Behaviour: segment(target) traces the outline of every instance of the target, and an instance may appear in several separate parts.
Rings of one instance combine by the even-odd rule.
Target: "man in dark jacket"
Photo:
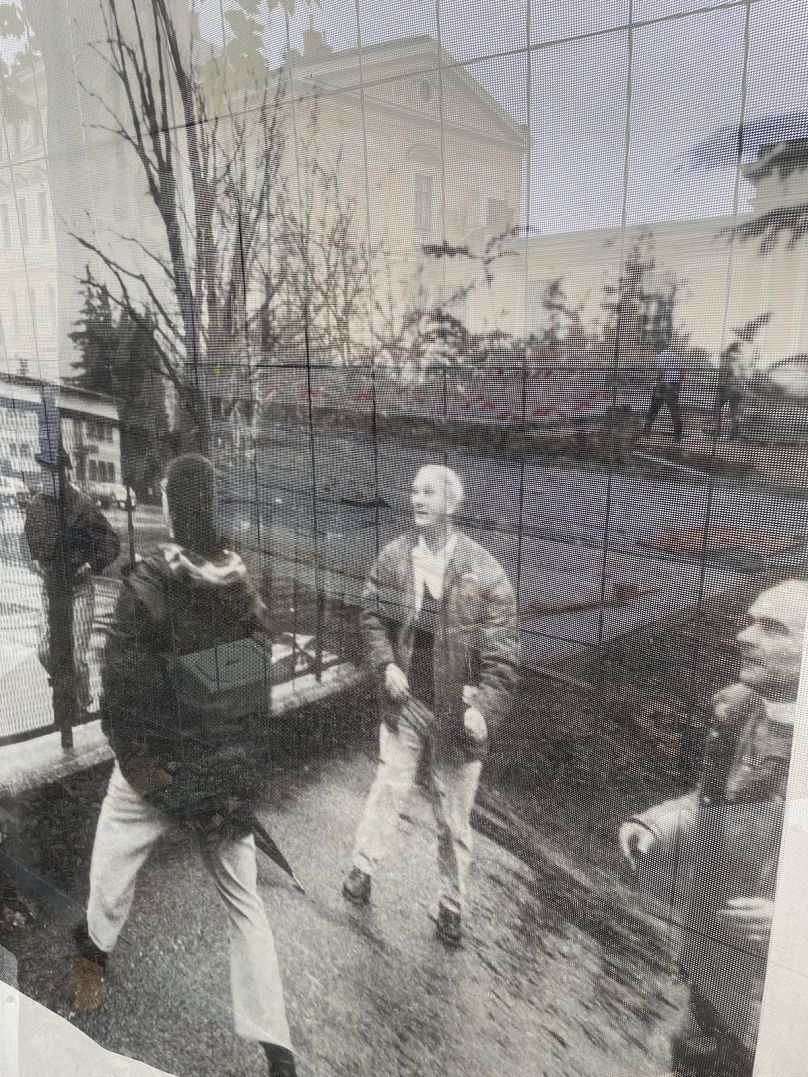
[[[66,594],[72,594],[72,628],[76,699],[79,709],[86,712],[91,700],[88,655],[94,616],[94,589],[92,575],[101,572],[116,560],[120,552],[120,540],[97,506],[71,482],[67,483],[64,500],[65,533],[60,544],[59,511],[56,482],[46,481],[44,489],[33,498],[27,509],[24,531],[32,559],[43,581],[43,603],[46,625],[38,650],[39,660],[52,677],[54,672],[51,641],[54,635],[50,621],[60,608],[59,599]],[[49,480],[58,467],[58,462],[45,457],[37,457],[40,463],[47,471]],[[70,457],[60,449],[64,471],[70,472]]]
[[[737,635],[741,648],[740,682],[724,689],[713,698],[714,718],[702,780],[697,790],[651,808],[622,825],[620,847],[632,866],[641,866],[644,887],[673,905],[681,929],[681,968],[690,989],[690,1004],[686,1022],[672,1044],[675,1073],[689,1076],[723,1074],[751,1077],[774,903],[777,868],[797,693],[808,609],[808,581],[790,580],[762,593],[748,610],[751,624]]]
[[[391,843],[404,797],[412,788],[423,752],[429,751],[432,803],[438,830],[438,857],[442,888],[438,909],[438,937],[451,946],[461,941],[463,900],[471,850],[470,818],[489,737],[509,709],[518,676],[519,634],[515,595],[502,567],[484,548],[454,528],[452,518],[462,501],[463,489],[458,475],[443,466],[422,467],[413,481],[411,497],[415,529],[383,548],[365,587],[361,620],[368,662],[378,687],[381,718],[379,768],[356,836],[352,868],[343,886],[344,897],[359,905],[369,902],[372,873]]]
[[[202,710],[182,693],[183,659],[202,656],[221,646],[253,657],[255,636],[264,629],[264,605],[249,583],[243,561],[221,545],[215,525],[215,475],[211,462],[191,453],[176,459],[169,469],[165,493],[174,542],[162,546],[138,564],[126,580],[115,610],[106,650],[103,678],[103,727],[115,751],[115,765],[99,819],[92,855],[87,921],[76,932],[80,961],[65,985],[73,1009],[92,1010],[104,1001],[106,963],[130,911],[137,874],[159,837],[176,821],[189,822],[201,836],[201,850],[227,911],[230,931],[232,996],[237,1034],[263,1044],[271,1077],[294,1077],[295,1067],[274,940],[257,887],[255,845],[250,821],[262,788],[261,716],[234,720],[223,710]]]
[[[729,439],[737,439],[740,429],[740,420],[745,380],[741,367],[743,359],[741,341],[736,339],[721,353],[718,370],[716,393],[713,406],[713,418],[712,435],[717,438],[721,438],[724,407],[728,409],[730,427],[729,432]]]

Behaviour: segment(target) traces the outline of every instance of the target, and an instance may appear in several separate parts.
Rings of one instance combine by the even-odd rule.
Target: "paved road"
[[[500,458],[463,452],[445,455],[446,462],[459,471],[467,487],[463,525],[498,557],[518,587],[523,617],[525,662],[533,667],[586,650],[676,608],[688,607],[737,583],[740,574],[729,564],[689,557],[658,557],[642,545],[667,528],[734,527],[773,533],[807,531],[805,501],[774,494],[755,484],[724,485],[654,480],[636,473],[552,466],[530,461],[521,466]],[[415,470],[436,455],[404,441],[379,443],[318,430],[313,442],[298,427],[278,428],[275,440],[263,449],[258,462],[260,510],[256,506],[253,466],[229,472],[223,517],[256,574],[296,579],[338,600],[356,601],[368,568],[380,544],[409,525],[408,487]],[[33,654],[41,627],[41,606],[36,578],[23,564],[19,535],[23,523],[5,514],[2,535],[6,557],[0,564],[5,596],[0,603],[0,672],[7,702],[0,720],[0,736],[50,721],[47,682]],[[92,646],[94,684],[97,692],[97,658],[103,645],[104,620],[110,613],[116,586],[112,577],[97,581],[97,627]],[[137,549],[144,550],[165,536],[159,512],[146,506],[135,514]],[[634,601],[610,607],[608,598],[615,586],[634,587],[641,593]],[[125,514],[115,510],[109,515],[122,537],[127,554]],[[541,612],[570,603],[591,607],[567,612]],[[602,593],[608,599],[605,608],[598,607]]]
[[[372,775],[372,759],[353,748],[276,778],[270,826],[306,883],[307,897],[299,896],[269,862],[260,863],[259,882],[276,933],[286,983],[291,1025],[301,1058],[301,1077],[477,1077],[658,1077],[664,1069],[667,1036],[681,1004],[681,989],[674,983],[660,948],[626,919],[598,907],[597,892],[563,883],[540,863],[530,867],[483,837],[478,837],[465,948],[449,953],[434,939],[435,833],[425,798],[418,792],[402,822],[401,841],[377,879],[376,901],[368,911],[346,907],[338,888],[349,861],[352,832]],[[79,1025],[101,1044],[183,1077],[255,1077],[266,1072],[258,1049],[235,1038],[231,1025],[224,917],[191,840],[171,835],[143,870],[132,914],[111,968],[109,1004]],[[60,819],[50,819],[44,798],[25,807],[40,817],[39,832],[66,850],[68,866],[63,874],[51,866],[48,878],[65,889],[64,920],[52,911],[2,941],[20,957],[20,988],[63,1014],[57,987],[71,960],[67,923],[86,895],[88,858],[101,780],[87,775],[59,799]],[[66,828],[55,840],[50,826]]]

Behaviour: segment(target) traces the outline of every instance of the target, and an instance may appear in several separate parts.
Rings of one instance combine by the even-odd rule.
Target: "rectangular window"
[[[50,238],[49,217],[49,211],[47,193],[41,190],[37,195],[39,221],[40,241],[45,242]]]
[[[486,217],[486,223],[489,229],[505,229],[507,205],[502,198],[487,198]]]
[[[433,176],[429,174],[416,174],[414,180],[413,229],[419,239],[428,238],[432,232],[433,198]]]
[[[9,209],[7,205],[0,205],[0,244],[3,248],[7,248],[11,246],[11,227]]]
[[[38,329],[38,315],[36,295],[33,288],[29,288],[28,291],[29,316],[30,320],[32,335],[36,336]]]
[[[21,244],[26,247],[29,242],[29,234],[27,208],[27,201],[23,198],[18,199],[18,216]]]

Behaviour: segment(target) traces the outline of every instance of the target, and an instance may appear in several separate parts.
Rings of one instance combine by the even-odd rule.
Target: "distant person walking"
[[[680,400],[680,394],[682,379],[682,359],[678,352],[668,345],[658,342],[655,360],[655,383],[643,430],[644,436],[648,436],[660,410],[664,407],[668,409],[673,425],[673,437],[677,444],[681,442],[683,429]]]
[[[64,499],[66,532],[60,541],[59,508],[56,483],[45,482],[44,489],[33,498],[27,509],[24,531],[32,560],[43,582],[43,599],[46,627],[39,644],[38,658],[53,680],[54,674],[51,642],[55,631],[64,630],[62,626],[53,626],[50,621],[61,606],[59,599],[72,592],[72,626],[76,697],[79,710],[86,712],[91,701],[88,655],[94,616],[94,586],[92,576],[101,572],[116,560],[120,552],[120,542],[116,533],[98,507],[69,480],[71,460],[64,450],[59,450],[64,473],[69,476]],[[57,471],[60,460],[43,455],[36,461],[50,473]]]
[[[722,425],[724,408],[728,410],[729,426],[728,438],[732,440],[738,437],[740,429],[740,419],[744,388],[744,378],[741,368],[742,358],[742,348],[739,341],[734,341],[721,354],[718,371],[718,379],[713,409],[713,419],[712,434],[716,439],[722,436]]]
[[[382,549],[364,590],[361,620],[368,662],[378,687],[381,722],[379,767],[356,834],[352,868],[343,885],[344,897],[359,906],[370,901],[372,875],[384,854],[390,850],[404,799],[414,786],[421,758],[428,755],[432,806],[437,826],[440,886],[436,934],[446,945],[460,945],[465,885],[471,858],[471,815],[489,737],[510,707],[518,677],[519,631],[514,591],[502,567],[484,548],[454,527],[453,518],[464,498],[460,477],[444,466],[426,466],[416,474],[411,491],[414,528]]]
[[[265,630],[265,609],[239,556],[224,548],[215,525],[215,471],[208,458],[191,453],[175,459],[169,468],[164,499],[173,541],[161,546],[137,564],[124,583],[110,627],[103,672],[102,727],[114,749],[115,763],[100,814],[92,852],[87,919],[75,932],[79,958],[64,987],[73,1010],[89,1012],[105,1001],[107,962],[129,915],[138,873],[161,836],[178,823],[188,823],[199,836],[201,851],[228,916],[232,999],[237,1035],[262,1044],[272,1077],[295,1077],[296,1072],[274,939],[257,886],[254,812],[264,788],[263,714],[240,716],[230,695],[211,709],[182,694],[183,673],[188,661],[218,662],[219,647],[240,670],[254,665],[252,644]],[[167,933],[174,934],[177,925],[167,922]]]

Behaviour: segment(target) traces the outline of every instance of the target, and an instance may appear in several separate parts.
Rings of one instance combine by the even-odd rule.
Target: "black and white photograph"
[[[0,1076],[37,1077],[805,1077],[808,1052],[808,720],[808,11],[792,0],[417,0],[403,7],[371,0],[5,0],[0,10]]]

